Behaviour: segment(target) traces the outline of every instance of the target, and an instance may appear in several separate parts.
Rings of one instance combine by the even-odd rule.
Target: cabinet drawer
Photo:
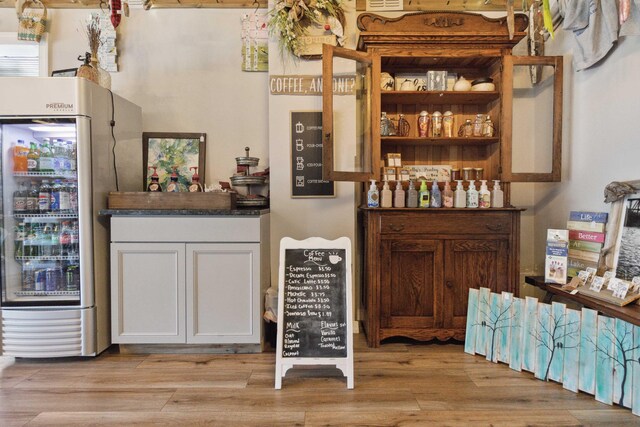
[[[383,214],[380,218],[380,233],[385,234],[480,234],[509,234],[512,230],[512,215],[508,212],[477,211],[465,213],[461,212],[442,211],[438,212]]]

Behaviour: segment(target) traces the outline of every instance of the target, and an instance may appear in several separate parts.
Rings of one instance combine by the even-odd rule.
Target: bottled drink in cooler
[[[75,171],[77,162],[76,157],[76,145],[73,141],[69,140],[65,143],[67,144],[66,152],[65,169],[69,171]]]
[[[78,211],[78,191],[77,184],[74,182],[69,181],[67,189],[69,194],[69,209],[74,213]]]
[[[35,291],[40,292],[45,291],[46,283],[46,271],[45,269],[37,268],[34,273],[35,275]]]
[[[26,213],[39,213],[39,187],[36,182],[32,181],[27,193],[26,202]]]
[[[50,238],[51,254],[53,256],[57,256],[61,255],[60,238],[60,231],[58,223],[53,223],[52,226]]]
[[[38,208],[39,213],[45,213],[50,211],[51,193],[51,188],[49,184],[48,180],[43,180],[41,185],[39,189]]]
[[[51,199],[51,203],[50,210],[53,212],[64,212],[70,210],[69,195],[67,186],[63,184],[60,180],[55,180],[52,188]]]
[[[54,161],[49,142],[49,138],[44,138],[40,146],[39,171],[44,172],[53,172],[54,168]]]
[[[27,208],[27,191],[24,183],[21,183],[19,188],[14,191],[13,198],[13,206],[14,214],[22,214],[26,212]]]
[[[29,150],[27,156],[27,172],[37,172],[39,169],[39,152],[35,142],[31,142]]]
[[[60,246],[61,250],[61,255],[66,256],[70,256],[71,250],[71,232],[70,221],[63,221],[61,227],[59,241]]]
[[[23,250],[24,256],[33,257],[39,255],[38,250],[37,241],[36,243],[37,228],[35,223],[27,222],[25,220],[25,235],[24,248]]]
[[[31,262],[27,261],[22,264],[22,289],[25,291],[31,291],[35,290],[35,270]]]
[[[52,255],[51,240],[52,229],[51,224],[47,223],[42,225],[41,232],[38,237],[38,241],[40,256],[48,257]]]
[[[76,221],[72,221],[71,224],[70,240],[71,256],[78,256],[79,254],[79,235],[78,222]]]
[[[25,235],[25,226],[24,222],[20,222],[16,224],[15,237],[15,247],[14,256],[17,258],[23,256]]]
[[[65,156],[66,148],[66,143],[61,139],[54,139],[52,143],[51,149],[53,157],[53,167],[55,171],[64,171]]]
[[[27,172],[28,168],[27,163],[27,157],[29,150],[26,145],[24,140],[18,139],[13,148],[13,168],[14,172]]]
[[[65,274],[65,283],[67,291],[75,291],[79,290],[80,283],[80,279],[78,265],[74,264],[69,264],[64,268]]]

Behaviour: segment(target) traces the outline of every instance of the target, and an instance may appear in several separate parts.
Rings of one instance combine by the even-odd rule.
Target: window
[[[48,63],[46,34],[42,36],[40,43],[27,41],[22,41],[17,39],[17,33],[13,32],[0,32],[0,77],[17,76],[48,76]]]

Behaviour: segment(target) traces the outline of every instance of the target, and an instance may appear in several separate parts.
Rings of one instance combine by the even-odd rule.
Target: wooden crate
[[[230,210],[236,208],[236,192],[230,192],[168,193],[162,192],[110,192],[108,199],[108,209],[148,209],[152,210],[171,209],[226,209]]]

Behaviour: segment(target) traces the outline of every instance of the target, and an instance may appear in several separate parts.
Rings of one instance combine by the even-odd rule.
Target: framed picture
[[[77,74],[77,68],[71,68],[69,69],[54,70],[50,73],[52,77],[75,77]]]
[[[175,168],[179,183],[187,187],[194,172],[191,168],[196,167],[200,177],[200,181],[204,186],[205,178],[205,155],[206,133],[175,133],[143,132],[143,176],[145,180],[143,184],[145,190],[155,167],[162,187],[166,187]]]
[[[636,193],[630,195],[625,198],[620,220],[619,225],[618,238],[615,251],[615,265],[616,277],[622,279],[630,281],[635,277],[640,275],[640,194]]]

